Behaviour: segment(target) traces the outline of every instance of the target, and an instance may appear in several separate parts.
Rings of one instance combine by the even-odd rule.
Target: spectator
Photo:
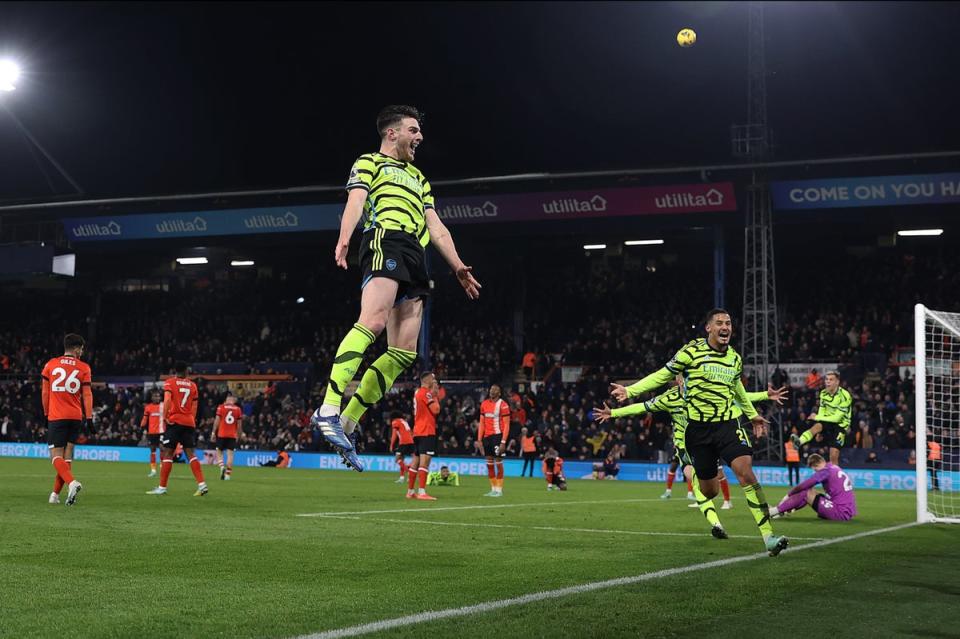
[[[522,361],[522,368],[525,376],[528,381],[532,381],[534,376],[537,357],[536,353],[532,351],[529,351],[524,354]]]
[[[528,476],[533,477],[534,464],[538,456],[536,438],[535,434],[528,434],[528,430],[525,426],[521,431],[521,455],[525,463],[522,468],[521,477],[525,476],[529,465],[530,475]]]
[[[613,455],[609,455],[604,459],[602,470],[604,479],[615,480],[620,471],[620,464],[615,460]]]

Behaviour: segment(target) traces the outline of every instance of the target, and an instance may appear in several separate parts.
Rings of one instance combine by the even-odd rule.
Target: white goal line
[[[645,573],[639,575],[589,583],[554,590],[537,592],[507,599],[495,600],[468,606],[425,612],[301,636],[296,639],[339,639],[445,619],[485,613],[491,611],[610,588],[635,584],[693,572],[767,558],[767,553],[763,552]],[[919,525],[916,521],[903,524],[805,544],[786,551],[791,554],[799,551],[823,547],[862,538],[896,531]]]

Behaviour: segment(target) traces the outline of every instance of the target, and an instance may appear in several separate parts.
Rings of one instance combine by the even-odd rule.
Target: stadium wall
[[[858,489],[916,490],[916,471],[874,468],[868,469],[844,468]],[[74,456],[75,461],[103,461],[149,463],[149,449],[144,447],[77,446]],[[663,483],[666,479],[668,464],[632,462],[621,462],[618,480]],[[291,452],[291,468],[302,469],[347,470],[341,463],[338,455],[317,453]],[[436,457],[431,466],[437,470],[442,464],[463,475],[487,476],[486,464],[484,458]],[[43,444],[11,443],[0,443],[0,457],[33,458],[48,458],[48,446]],[[787,472],[784,467],[757,466],[753,469],[762,485],[769,486],[789,486]],[[257,466],[276,457],[276,452],[239,450],[235,454],[235,466]],[[376,472],[397,472],[395,457],[384,455],[361,455],[369,470]],[[593,462],[569,461],[563,466],[568,479],[592,479]],[[960,472],[940,472],[939,479],[941,490],[948,491],[960,490]],[[507,476],[519,477],[522,469],[522,459],[504,459],[504,469]],[[203,463],[212,464],[215,457],[213,450],[203,450]],[[807,479],[813,472],[803,467],[800,478]],[[542,477],[539,460],[535,465],[534,476]]]

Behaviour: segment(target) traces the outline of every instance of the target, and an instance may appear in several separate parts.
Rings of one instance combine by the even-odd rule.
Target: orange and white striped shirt
[[[480,424],[481,438],[497,435],[503,435],[504,437],[509,434],[511,413],[509,405],[506,401],[501,398],[495,401],[489,398],[482,402],[480,410]]]

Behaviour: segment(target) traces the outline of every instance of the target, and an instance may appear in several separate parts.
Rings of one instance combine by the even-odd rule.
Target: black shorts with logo
[[[397,455],[405,456],[414,454],[415,450],[415,444],[400,444],[395,450]]]
[[[718,474],[718,467],[721,460],[729,465],[734,459],[746,455],[752,457],[753,449],[749,435],[742,420],[739,418],[721,422],[701,422],[689,420],[685,435],[685,448],[692,461],[696,474],[700,479],[707,480],[715,478]]]
[[[215,446],[217,450],[235,450],[236,448],[237,439],[228,437],[218,437]]]
[[[50,448],[64,448],[67,443],[76,443],[82,427],[82,420],[56,420],[48,422],[47,437],[47,443]]]
[[[396,302],[428,297],[430,293],[430,281],[425,262],[425,251],[415,236],[405,232],[375,228],[366,232],[362,236],[359,255],[362,274],[362,288],[374,277],[385,277],[397,281],[399,285]]]
[[[844,445],[846,433],[837,423],[818,421],[822,428],[821,433],[824,444],[831,448],[841,449]]]
[[[502,435],[495,435],[484,437],[482,441],[483,448],[485,456],[492,457],[498,456],[495,449],[503,442]],[[502,446],[501,457],[505,452],[505,445]]]
[[[414,436],[414,444],[418,455],[427,454],[425,455],[435,456],[437,438],[434,434],[433,436]]]
[[[154,448],[159,448],[161,445],[161,438],[162,434],[158,433],[156,434],[148,434],[147,439],[149,447]]]
[[[176,424],[167,424],[165,432],[161,436],[161,443],[163,447],[175,449],[179,443],[185,448],[195,448],[195,428]]]

